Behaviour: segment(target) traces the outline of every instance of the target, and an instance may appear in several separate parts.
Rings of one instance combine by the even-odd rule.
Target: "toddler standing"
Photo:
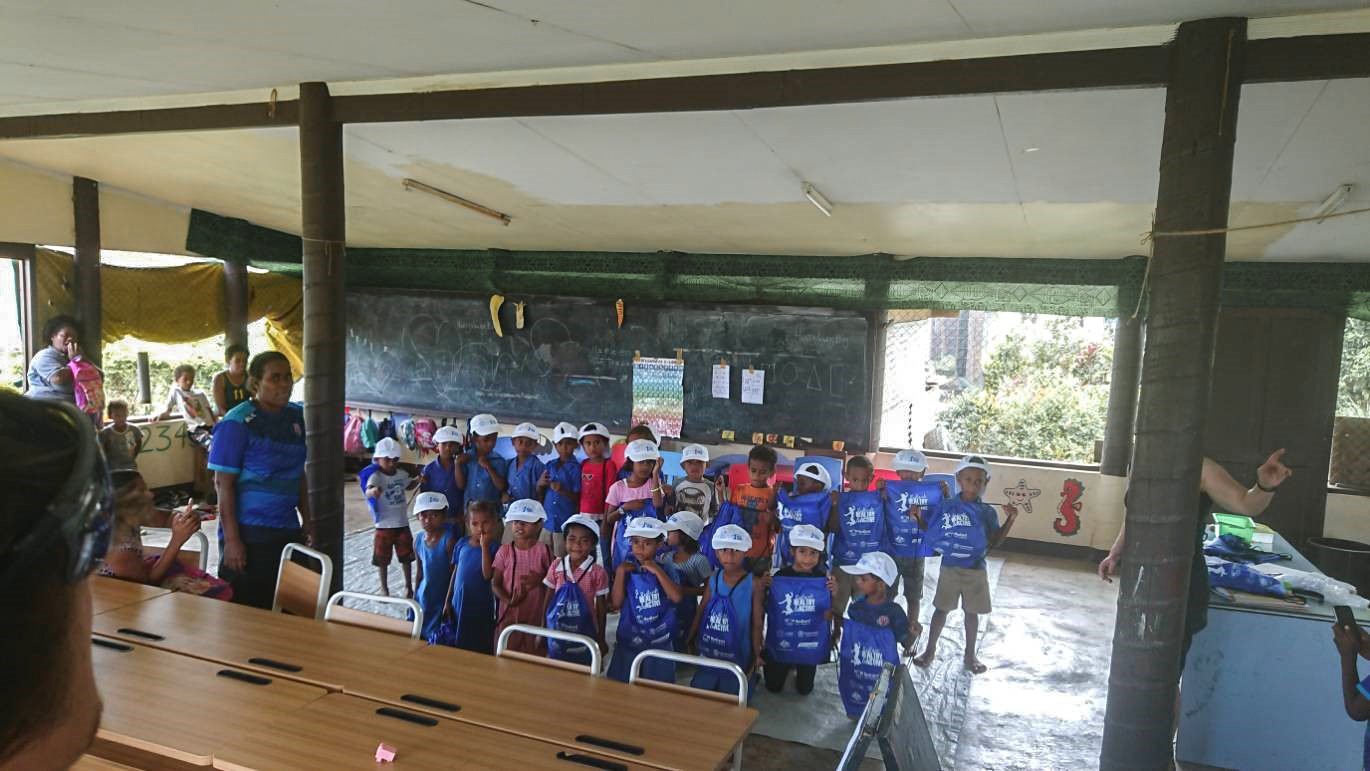
[[[406,492],[412,485],[409,474],[397,465],[402,453],[398,440],[385,436],[377,442],[373,455],[373,464],[358,474],[375,522],[373,541],[373,564],[378,570],[381,594],[389,596],[388,571],[393,555],[399,559],[405,583],[405,597],[413,598],[411,566],[415,559],[414,546],[406,509]]]
[[[567,550],[564,529],[565,523],[574,515],[579,513],[581,482],[581,465],[574,455],[578,445],[578,429],[573,425],[563,421],[554,428],[553,441],[558,457],[546,463],[538,485],[544,497],[544,509],[547,515],[547,528],[552,531],[554,554],[559,557],[566,556]],[[595,539],[597,545],[599,536],[596,529]]]
[[[499,545],[495,504],[489,501],[475,501],[466,508],[466,537],[460,539],[453,553],[453,568],[449,608],[456,626],[456,647],[477,652],[491,654],[494,646],[495,600],[491,587],[494,554]]]
[[[458,457],[459,468],[456,482],[465,490],[464,500],[467,506],[476,501],[501,502],[501,497],[507,488],[508,462],[493,451],[498,437],[498,421],[491,414],[482,414],[471,417],[469,424],[472,441],[472,449]]]
[[[523,499],[511,503],[503,521],[513,532],[513,541],[499,547],[493,562],[494,574],[493,590],[500,603],[496,634],[512,624],[541,625],[545,617],[547,590],[542,582],[553,562],[552,548],[539,540],[545,515],[542,505],[534,499]],[[543,652],[540,639],[521,634],[512,634],[508,644],[510,650],[539,655]]]
[[[597,558],[599,534],[598,523],[586,515],[577,514],[568,518],[563,527],[566,555],[553,562],[543,583],[549,590],[544,614],[547,628],[581,634],[596,640],[602,652],[607,653],[605,635],[609,581],[608,573]],[[584,664],[590,664],[590,652],[582,647],[548,639],[548,654],[550,658]]]
[[[891,588],[897,577],[897,570],[893,558],[884,552],[873,551],[866,554],[854,565],[843,566],[842,571],[854,577],[857,595],[848,608],[848,619],[842,630],[839,675],[839,689],[847,716],[853,718],[859,717],[885,664],[898,665],[899,651],[896,644],[909,648],[915,643],[905,612],[890,597]]]
[[[822,559],[825,548],[825,533],[814,525],[801,523],[794,526],[788,534],[793,562],[765,579],[766,639],[763,670],[766,689],[780,693],[791,670],[795,671],[796,691],[805,696],[813,690],[817,666],[828,659],[832,642],[832,609],[837,580],[828,575]]]
[[[511,434],[516,456],[509,464],[508,475],[508,487],[504,496],[505,503],[523,499],[541,499],[539,483],[544,471],[543,462],[534,454],[544,439],[535,425],[529,422],[525,422],[518,425]]]
[[[751,679],[761,664],[763,608],[764,592],[754,590],[754,577],[744,564],[744,556],[752,546],[750,535],[741,526],[728,524],[718,528],[713,534],[711,544],[720,565],[709,580],[704,593],[701,609],[694,620],[689,637],[703,656],[736,664]],[[690,687],[737,695],[739,684],[735,676],[726,670],[700,665],[690,682]]]
[[[422,638],[428,640],[440,623],[445,611],[447,592],[451,579],[453,552],[458,536],[446,527],[448,502],[441,492],[420,492],[415,498],[413,510],[422,527],[422,535],[416,545],[417,565],[417,599],[424,614]]]
[[[655,562],[655,555],[666,535],[661,521],[648,517],[641,517],[631,521],[625,531],[631,545],[631,555],[616,569],[611,594],[612,610],[622,610],[617,629],[617,641],[607,673],[608,677],[628,682],[632,660],[641,652],[650,649],[672,650],[672,639],[676,633],[676,606],[683,597],[679,583],[679,573],[672,564]],[[669,660],[653,659],[644,663],[641,670],[642,678],[675,683],[675,664]]]
[[[433,440],[438,449],[438,457],[425,466],[420,475],[420,491],[441,493],[448,503],[447,516],[448,528],[458,535],[462,532],[461,508],[464,497],[463,486],[457,481],[461,473],[457,459],[463,437],[458,429],[452,426],[442,426],[433,433]]]
[[[683,447],[681,465],[687,477],[675,484],[675,511],[692,511],[699,516],[706,526],[712,520],[718,509],[718,498],[715,486],[703,477],[710,457],[707,448],[696,443]]]
[[[578,437],[586,457],[580,464],[581,476],[579,511],[602,523],[606,507],[606,497],[611,485],[617,480],[618,470],[615,463],[608,455],[609,432],[601,423],[591,422],[581,427]]]

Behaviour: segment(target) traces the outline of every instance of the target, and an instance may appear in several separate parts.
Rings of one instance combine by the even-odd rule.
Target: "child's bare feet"
[[[985,673],[988,668],[973,655],[965,656],[964,662],[966,670],[976,675]]]
[[[380,587],[380,594],[383,596],[390,596],[389,589],[385,586]]]
[[[922,654],[914,658],[912,663],[921,668],[927,668],[932,662],[935,654],[935,650],[930,648]]]

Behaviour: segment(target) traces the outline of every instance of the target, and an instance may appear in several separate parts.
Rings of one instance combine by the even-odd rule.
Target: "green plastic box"
[[[1248,516],[1214,512],[1211,516],[1217,525],[1219,535],[1230,534],[1236,536],[1249,546],[1256,528],[1254,520]]]

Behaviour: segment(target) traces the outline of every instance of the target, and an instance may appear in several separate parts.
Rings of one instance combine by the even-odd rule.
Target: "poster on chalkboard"
[[[677,438],[681,436],[684,408],[684,360],[671,358],[636,358],[633,365],[632,396],[632,424],[648,424],[659,436]]]

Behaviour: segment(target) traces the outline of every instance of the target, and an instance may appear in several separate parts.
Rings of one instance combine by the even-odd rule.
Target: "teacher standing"
[[[81,359],[79,324],[76,319],[67,315],[58,315],[49,319],[43,327],[43,336],[51,342],[49,346],[37,352],[32,358],[27,374],[27,396],[31,398],[64,401],[75,404],[74,385],[74,376],[67,365],[72,361]]]
[[[293,387],[293,375],[287,358],[279,352],[269,351],[254,356],[247,370],[253,398],[230,409],[215,428],[209,455],[209,468],[214,472],[219,504],[220,576],[233,587],[233,601],[263,608],[271,608],[281,550],[288,544],[302,541],[301,521],[309,518],[305,473],[306,446],[303,408],[289,402]]]

